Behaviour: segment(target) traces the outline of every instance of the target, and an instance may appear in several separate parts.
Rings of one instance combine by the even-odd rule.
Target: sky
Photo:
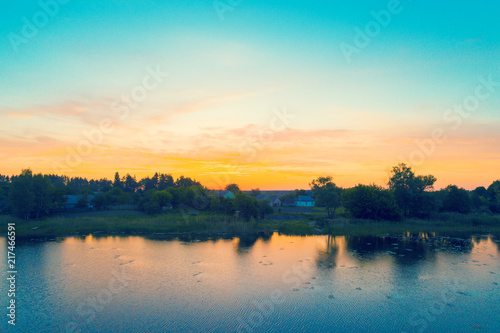
[[[306,188],[318,176],[329,175],[341,187],[372,183],[386,185],[392,166],[404,161],[417,173],[437,176],[436,189],[453,183],[468,189],[488,185],[500,177],[500,28],[498,24],[500,5],[496,0],[477,3],[466,1],[292,1],[259,0],[123,1],[44,0],[0,3],[0,174],[15,175],[30,167],[34,172],[112,179],[115,171],[140,178],[160,172],[192,177],[211,188],[221,188],[232,182],[244,189],[259,188],[264,190]]]

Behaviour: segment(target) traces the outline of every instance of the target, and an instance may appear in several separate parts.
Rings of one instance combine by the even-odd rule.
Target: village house
[[[296,202],[296,206],[299,207],[314,207],[315,205],[315,199],[309,196],[299,196]]]
[[[218,197],[222,197],[230,199],[234,199],[235,197],[235,196],[232,192],[225,190],[221,191],[218,192]]]
[[[66,195],[66,201],[63,206],[63,209],[68,210],[83,209],[81,208],[91,209],[93,208],[92,201],[94,197],[94,195],[88,195],[86,198],[86,202],[82,204],[82,200],[85,200],[85,197],[82,195]]]

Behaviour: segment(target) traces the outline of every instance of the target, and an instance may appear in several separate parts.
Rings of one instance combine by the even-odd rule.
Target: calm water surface
[[[500,332],[500,288],[499,235],[450,235],[420,234],[327,237],[323,236],[295,237],[274,233],[237,237],[205,239],[187,236],[183,239],[150,239],[138,236],[65,238],[57,241],[22,243],[16,248],[18,274],[17,311],[17,324],[14,330],[8,327],[5,309],[0,330],[20,332],[335,332]],[[0,290],[3,300],[1,308],[6,309],[7,283],[1,283]],[[0,252],[5,259],[6,238],[0,238]],[[2,260],[0,269],[7,272],[6,263]]]

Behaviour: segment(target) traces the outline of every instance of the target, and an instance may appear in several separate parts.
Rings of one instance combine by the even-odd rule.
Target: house
[[[69,210],[75,209],[78,208],[82,208],[77,206],[79,201],[83,196],[81,195],[66,195],[66,201],[63,206],[64,209]],[[86,198],[87,205],[86,205],[89,209],[93,208],[92,201],[94,197],[94,195],[88,195]]]
[[[299,196],[296,202],[296,206],[301,207],[314,207],[315,205],[315,199],[309,196]]]
[[[273,200],[272,201],[272,206],[275,207],[281,207],[281,203],[282,204],[280,199],[278,197]]]
[[[218,197],[222,197],[230,199],[234,199],[235,197],[235,196],[232,192],[225,190],[223,191],[219,191],[218,196]]]
[[[66,198],[66,202],[65,202],[63,207],[66,209],[72,209],[76,208],[78,201],[78,196],[74,195],[67,195]]]

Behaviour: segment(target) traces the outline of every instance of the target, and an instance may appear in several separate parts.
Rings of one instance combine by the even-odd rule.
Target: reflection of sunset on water
[[[277,313],[262,324],[263,329],[272,331],[272,327],[293,331],[296,324],[328,331],[341,329],[344,322],[360,330],[369,329],[375,331],[385,328],[409,325],[408,313],[418,313],[437,300],[442,289],[454,298],[444,313],[454,319],[453,323],[444,321],[448,328],[457,331],[463,326],[472,327],[478,320],[464,315],[473,305],[488,318],[494,318],[498,307],[487,307],[498,293],[500,270],[498,259],[498,236],[482,235],[443,236],[437,233],[406,233],[398,235],[287,236],[276,233],[245,234],[238,236],[167,235],[139,236],[105,236],[98,234],[73,237],[53,241],[19,245],[19,270],[25,272],[19,281],[31,291],[24,289],[20,296],[26,310],[33,314],[33,322],[42,321],[49,308],[57,309],[62,315],[52,323],[54,330],[71,321],[88,331],[102,330],[111,332],[120,327],[131,327],[140,320],[152,331],[158,331],[166,321],[174,331],[202,330],[206,327],[219,327],[225,331],[234,331],[238,323],[236,318],[247,318],[260,302],[265,302],[274,293],[281,295],[282,303],[276,305]],[[121,273],[126,275],[125,287],[110,296],[110,304],[95,311],[95,319],[89,304],[121,284],[117,278]],[[338,319],[334,322],[326,319],[333,315]]]

